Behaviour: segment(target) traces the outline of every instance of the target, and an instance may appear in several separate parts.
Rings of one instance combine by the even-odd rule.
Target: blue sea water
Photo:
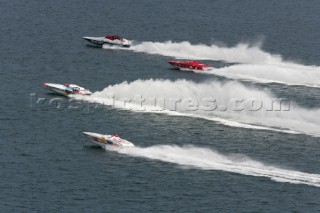
[[[98,1],[45,1],[5,0],[0,2],[1,31],[0,74],[1,91],[0,138],[1,189],[0,196],[1,212],[226,212],[315,212],[320,210],[319,189],[320,130],[319,119],[320,90],[318,77],[320,63],[319,42],[320,31],[318,27],[320,3],[316,1],[249,1],[219,0],[188,1]],[[49,93],[42,86],[43,82],[64,83],[75,83],[94,91],[111,90],[122,95],[139,92],[161,97],[178,92],[189,95],[203,94],[202,85],[219,89],[219,94],[208,91],[222,98],[237,91],[288,99],[297,106],[296,111],[271,119],[267,116],[261,115],[254,120],[254,125],[298,131],[300,134],[241,127],[192,116],[176,116],[165,114],[137,112],[130,110],[101,106],[92,112],[64,109],[60,110],[46,105],[35,110],[29,105],[33,104],[30,94],[34,93],[40,98],[62,98]],[[191,53],[201,58],[209,46],[214,53],[204,61],[216,67],[221,74],[209,75],[176,72],[170,69],[167,61]],[[83,135],[83,131],[119,134],[139,147],[135,152],[120,153],[101,149],[95,146]],[[132,50],[125,50],[92,47],[83,40],[82,36],[103,36],[109,33],[116,33],[135,41]],[[228,114],[219,118],[247,123],[249,118]],[[278,180],[275,173],[269,174],[269,166],[281,173],[282,181]],[[303,172],[298,185],[292,179],[296,172]],[[250,79],[243,79],[232,72],[233,68]],[[142,90],[129,83],[136,82]],[[238,46],[248,45],[249,50]],[[205,49],[196,45],[203,44]]]

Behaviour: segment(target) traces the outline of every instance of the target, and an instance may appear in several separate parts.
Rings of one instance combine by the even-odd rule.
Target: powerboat
[[[82,38],[89,42],[93,44],[98,46],[102,46],[105,44],[114,45],[124,47],[130,47],[131,45],[131,41],[128,40],[120,37],[119,35],[108,35],[104,37],[84,37]]]
[[[44,83],[44,87],[47,88],[53,92],[57,94],[66,96],[71,95],[79,94],[80,95],[91,95],[92,93],[91,91],[79,86],[75,84],[67,84],[61,85],[63,84],[48,83]]]
[[[121,138],[116,134],[109,135],[107,134],[104,135],[102,134],[91,132],[83,132],[83,134],[87,135],[92,142],[102,147],[102,148],[111,147],[134,147],[134,144],[126,140]]]
[[[205,64],[203,64],[198,61],[169,61],[168,63],[173,66],[173,67],[182,71],[190,71],[194,72],[201,71],[210,71],[214,68],[212,66]]]

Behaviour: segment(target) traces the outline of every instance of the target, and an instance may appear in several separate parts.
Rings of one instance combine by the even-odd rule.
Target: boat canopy
[[[118,40],[116,39],[121,40],[120,36],[118,35],[107,35],[105,38],[112,40]]]

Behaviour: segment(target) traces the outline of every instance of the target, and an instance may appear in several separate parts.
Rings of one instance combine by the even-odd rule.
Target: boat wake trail
[[[250,64],[238,64],[233,66],[216,69],[210,72],[206,71],[201,73],[217,75],[226,77],[232,79],[243,80],[247,80],[255,82],[264,83],[279,83],[289,85],[297,85],[311,87],[316,87],[320,88],[320,68],[305,67],[296,65],[272,65]]]
[[[284,61],[280,55],[273,54],[266,52],[261,49],[262,43],[250,44],[241,43],[233,47],[225,47],[217,45],[193,44],[187,41],[181,42],[174,42],[168,41],[166,42],[144,42],[133,45],[130,49],[135,52],[141,52],[149,54],[155,54],[177,58],[201,60],[206,60],[223,61],[235,63],[242,63],[240,64],[215,70],[211,72],[207,72],[207,74],[214,74],[224,76],[233,79],[237,79],[248,80],[256,82],[262,82],[267,83],[274,82],[291,85],[301,85],[311,87],[320,87],[320,67],[316,66],[308,66],[291,62]],[[115,48],[106,46],[105,48]]]
[[[278,167],[263,164],[263,163],[253,160],[246,156],[241,155],[230,155],[230,156],[221,154],[214,150],[206,148],[200,148],[192,146],[159,145],[145,148],[136,147],[121,149],[111,149],[119,153],[135,157],[140,157],[172,163],[192,168],[196,168],[204,170],[216,170],[223,171],[245,175],[252,176],[265,177],[278,182],[286,182],[296,184],[305,184],[313,186],[320,187],[320,175],[301,172],[292,170],[282,169]]]
[[[131,50],[135,52],[141,52],[150,54],[154,54],[178,58],[190,59],[205,60],[223,61],[230,62],[254,64],[277,64],[282,63],[282,59],[280,55],[275,55],[267,53],[260,49],[261,43],[256,44],[252,45],[243,43],[241,43],[233,47],[222,47],[214,44],[210,46],[203,44],[192,44],[186,41],[182,42],[174,42],[168,41],[166,42],[143,42],[132,46]]]
[[[91,102],[112,106],[116,108],[140,112],[157,113],[162,113],[177,116],[185,116],[201,118],[221,123],[225,125],[236,127],[277,131],[295,134],[305,134],[317,137],[320,137],[320,109],[306,109],[288,100],[284,104],[271,93],[265,90],[248,87],[236,82],[221,83],[214,81],[210,81],[203,83],[195,83],[191,81],[183,80],[172,81],[168,80],[151,80],[137,80],[130,83],[126,82],[106,87],[103,91],[97,92],[88,97],[77,97],[77,98]]]

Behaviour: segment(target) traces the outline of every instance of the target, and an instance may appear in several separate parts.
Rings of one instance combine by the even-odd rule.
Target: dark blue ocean
[[[152,1],[131,0],[108,1],[95,0],[89,1],[54,1],[0,0],[1,29],[0,56],[1,113],[0,118],[0,212],[316,212],[320,211],[320,39],[320,2],[315,0],[306,1],[290,0],[254,1],[250,0]],[[173,112],[157,113],[151,110],[143,111],[108,105],[104,103],[111,92],[119,99],[141,95],[146,98],[192,98],[198,100],[210,95],[217,99],[218,104],[233,98],[280,98],[290,101],[290,111],[227,112]],[[44,82],[57,83],[75,83],[91,90],[94,94],[80,103],[80,109],[68,108],[70,99],[52,94],[42,86]],[[105,150],[93,144],[82,134],[83,130],[101,133],[116,133],[135,144],[136,148],[132,150]],[[103,36],[116,32],[134,43],[129,49],[90,46],[82,36]],[[172,70],[167,62],[173,59],[195,59],[214,66],[213,74],[188,73]],[[40,97],[47,100],[44,104],[36,104]],[[56,98],[56,102],[48,103]]]

